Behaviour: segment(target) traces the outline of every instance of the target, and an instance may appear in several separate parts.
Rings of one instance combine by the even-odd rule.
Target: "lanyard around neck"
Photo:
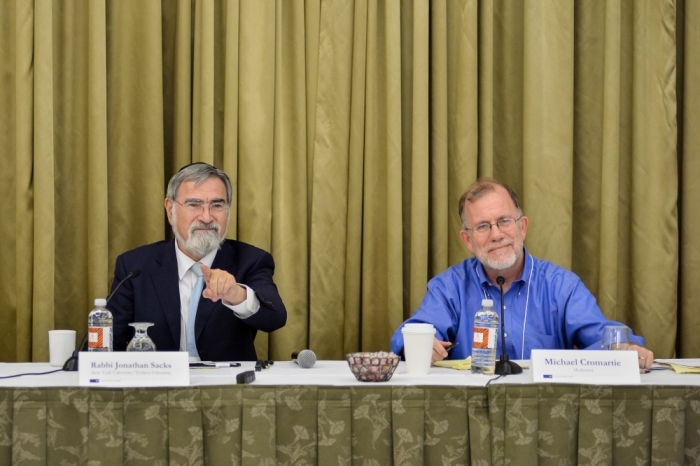
[[[534,267],[534,260],[532,256],[528,253],[531,263],[531,268],[528,279],[527,284],[527,288],[525,309],[523,321],[522,343],[521,350],[521,360],[524,356],[525,341],[526,329],[527,317],[529,305],[529,301],[530,289]],[[489,299],[493,300],[489,290],[482,283],[481,288],[485,299]],[[479,262],[475,263],[475,269],[480,282],[481,282],[481,279],[478,266]],[[505,318],[501,313],[501,319]],[[517,360],[517,357],[512,358]],[[502,349],[505,351],[505,348]],[[505,292],[504,297],[505,299]]]

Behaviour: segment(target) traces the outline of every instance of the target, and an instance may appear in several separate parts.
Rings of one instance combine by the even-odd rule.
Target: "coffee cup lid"
[[[402,333],[435,333],[435,328],[432,324],[426,323],[406,323],[402,329]]]

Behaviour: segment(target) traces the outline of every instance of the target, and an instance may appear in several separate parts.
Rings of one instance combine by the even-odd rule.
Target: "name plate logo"
[[[117,352],[81,352],[79,358],[79,382],[81,386],[128,387],[150,387],[189,386],[189,355],[185,352],[159,352],[139,353]]]
[[[534,382],[622,385],[637,384],[641,383],[636,351],[553,350],[533,350],[531,356]]]

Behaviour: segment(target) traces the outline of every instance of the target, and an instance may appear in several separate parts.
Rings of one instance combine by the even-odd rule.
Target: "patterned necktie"
[[[197,275],[197,279],[190,296],[187,329],[187,350],[190,357],[199,358],[195,340],[195,322],[198,305],[202,293],[204,282],[201,269],[201,265],[198,261],[190,269]]]

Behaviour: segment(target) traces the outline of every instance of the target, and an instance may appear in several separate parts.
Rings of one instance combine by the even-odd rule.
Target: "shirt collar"
[[[523,254],[525,258],[522,271],[520,277],[512,283],[521,282],[525,285],[531,277],[530,271],[532,267],[532,256],[528,252],[524,245],[523,248]],[[491,283],[488,278],[482,263],[477,260],[476,263],[476,272],[482,287],[497,286]]]
[[[188,256],[180,250],[177,240],[174,241],[175,245],[176,255],[178,267],[178,272],[179,280],[182,280],[187,271],[189,270],[195,262],[199,262],[206,265],[210,268],[219,249],[212,251],[205,256],[199,261],[195,261]]]

